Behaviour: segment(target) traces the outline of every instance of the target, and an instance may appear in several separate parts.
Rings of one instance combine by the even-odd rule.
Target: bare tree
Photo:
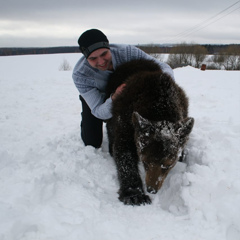
[[[221,68],[225,66],[223,66],[225,61],[225,55],[221,54],[215,54],[217,55],[213,55],[210,59],[209,61],[211,62],[210,66],[206,67],[209,69],[223,69]]]
[[[175,59],[175,60],[177,63],[178,64],[192,65],[192,52],[191,45],[189,45],[185,43],[182,43],[172,48],[170,52],[170,56],[171,54],[175,54],[175,57],[171,59]]]
[[[234,45],[230,45],[223,54],[224,54],[225,58],[223,65],[226,70],[240,70],[240,46]]]
[[[70,71],[72,68],[66,59],[64,59],[62,64],[60,65],[59,70],[62,71]]]
[[[164,58],[162,54],[155,53],[151,53],[150,55],[155,58],[162,62],[164,61]]]
[[[196,68],[200,68],[200,67],[202,63],[205,59],[207,55],[207,53],[208,53],[206,48],[200,45],[195,45],[193,48],[193,57],[195,61],[195,66]]]
[[[199,46],[201,45],[192,44],[182,43],[176,46],[171,48],[170,54],[168,59],[168,63],[171,67],[185,65],[195,66],[199,67],[200,63],[205,59],[207,52],[206,48]]]

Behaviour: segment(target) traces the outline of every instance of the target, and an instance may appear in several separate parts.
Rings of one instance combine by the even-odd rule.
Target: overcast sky
[[[97,28],[103,31],[107,36],[110,42],[115,43],[138,44],[171,43],[191,42],[203,44],[224,44],[235,43],[240,44],[240,1],[232,0],[167,0],[163,1],[159,0],[121,0],[117,1],[111,0],[37,0],[0,0],[0,47],[37,47],[60,46],[76,46],[79,35],[84,31],[91,28]]]

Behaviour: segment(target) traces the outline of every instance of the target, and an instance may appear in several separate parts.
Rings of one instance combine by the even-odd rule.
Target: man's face
[[[87,59],[88,63],[94,68],[104,71],[107,70],[111,70],[113,69],[112,64],[112,56],[110,50],[106,48],[100,48],[91,53]]]

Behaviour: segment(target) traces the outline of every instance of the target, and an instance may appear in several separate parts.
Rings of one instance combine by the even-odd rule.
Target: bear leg
[[[116,139],[114,145],[113,152],[114,158],[116,162],[120,184],[119,196],[119,200],[123,202],[124,204],[129,205],[133,205],[150,204],[151,201],[148,195],[145,195],[142,185],[142,183],[139,172],[138,167],[138,157],[135,144],[136,143],[132,142],[126,141],[124,137],[120,137],[121,140]]]
[[[106,126],[107,130],[108,139],[109,143],[109,152],[112,157],[113,157],[113,152],[114,136],[113,121],[113,119],[109,119],[107,122]]]

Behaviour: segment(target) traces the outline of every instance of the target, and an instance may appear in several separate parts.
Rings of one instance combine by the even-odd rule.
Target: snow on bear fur
[[[119,198],[124,204],[132,205],[151,204],[149,196],[145,194],[139,172],[138,165],[139,160],[143,162],[146,174],[145,180],[148,192],[155,193],[160,189],[168,173],[175,165],[181,155],[190,133],[193,127],[194,122],[193,118],[188,117],[188,99],[185,93],[168,74],[162,72],[159,65],[153,61],[140,59],[125,63],[118,67],[111,76],[108,85],[108,97],[124,82],[126,85],[122,93],[114,100],[112,109],[113,117],[107,121],[107,127],[109,142],[109,150],[116,163],[120,185]]]

